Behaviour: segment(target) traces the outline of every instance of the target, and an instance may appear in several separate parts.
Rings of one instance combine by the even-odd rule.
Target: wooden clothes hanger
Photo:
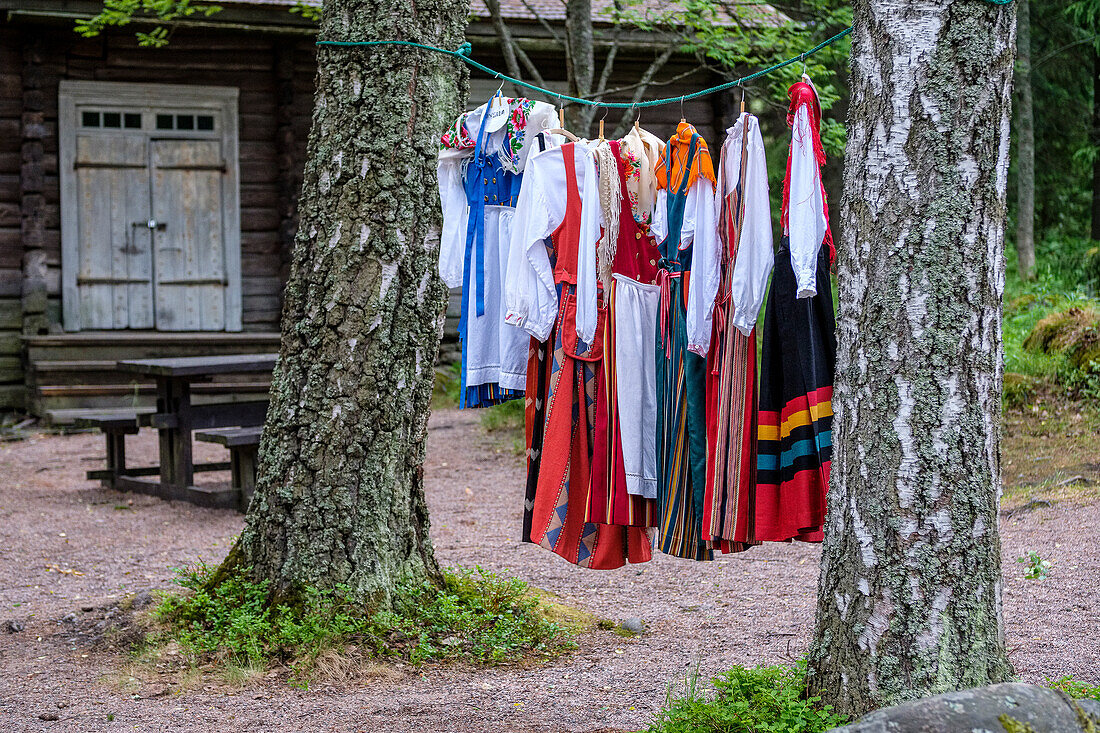
[[[551,134],[558,134],[564,136],[572,142],[578,142],[581,140],[577,136],[565,129],[564,118],[564,110],[563,106],[559,106],[558,115],[559,126],[556,128],[552,128],[545,131]]]

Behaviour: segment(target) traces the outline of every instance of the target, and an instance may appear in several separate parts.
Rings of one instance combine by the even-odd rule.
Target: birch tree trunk
[[[436,350],[441,337],[447,291],[437,274],[441,214],[434,179],[439,136],[458,113],[468,78],[461,62],[404,46],[350,48],[319,47],[315,104],[300,202],[300,220],[282,317],[281,353],[273,378],[270,407],[261,442],[258,484],[240,540],[223,567],[248,567],[255,578],[271,580],[277,597],[292,597],[304,586],[326,588],[345,583],[354,599],[370,607],[385,607],[398,580],[440,577],[429,539],[422,470]],[[407,40],[454,49],[463,42],[468,3],[463,0],[325,0],[319,37],[330,40]]]
[[[1014,45],[1014,7],[967,0],[855,0],[851,87],[839,268],[838,366],[833,402],[836,437],[815,631],[810,654],[809,689],[842,712],[856,714],[904,700],[1010,679],[1012,671],[1004,646],[1001,606],[1001,563],[997,519],[1000,485],[1001,307],[1004,273],[1003,251]]]
[[[1017,61],[1015,73],[1015,85],[1017,101],[1017,231],[1016,246],[1018,258],[1018,272],[1021,278],[1026,280],[1034,277],[1035,259],[1034,226],[1035,171],[1035,150],[1031,66],[1031,34],[1029,0],[1017,0]]]

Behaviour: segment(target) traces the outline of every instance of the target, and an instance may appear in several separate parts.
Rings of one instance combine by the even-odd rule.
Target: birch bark
[[[809,689],[842,712],[857,714],[904,700],[1010,679],[1012,671],[1005,652],[1001,606],[1001,565],[997,518],[1000,484],[1001,308],[1015,18],[1014,8],[969,0],[856,0],[845,180],[842,213],[844,238],[839,253],[838,365],[834,399],[834,455],[815,633],[810,654]]]
[[[319,48],[315,102],[300,204],[300,219],[282,317],[281,352],[272,383],[270,407],[261,442],[258,484],[241,538],[223,567],[246,566],[257,579],[271,580],[276,596],[292,596],[305,585],[329,589],[343,583],[354,599],[370,607],[385,607],[398,580],[440,577],[429,539],[422,470],[436,350],[441,336],[447,291],[436,273],[441,219],[434,172],[439,137],[456,115],[467,90],[464,65],[444,56],[395,45],[361,48]],[[404,39],[454,49],[463,42],[468,3],[462,0],[325,0],[319,37],[334,40]]]

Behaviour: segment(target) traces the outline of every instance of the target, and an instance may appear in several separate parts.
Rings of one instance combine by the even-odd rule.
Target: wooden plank
[[[279,240],[276,232],[272,229],[264,231],[241,231],[241,253],[252,255],[277,255],[279,251]]]
[[[241,232],[274,231],[279,227],[279,216],[274,206],[265,206],[261,207],[241,207]],[[3,226],[3,205],[0,203],[0,226]],[[242,239],[242,249],[244,244]]]
[[[80,135],[76,141],[76,162],[101,164],[105,166],[122,165],[127,167],[78,167],[75,173],[78,199],[79,259],[76,281],[81,325],[85,329],[150,328],[154,326],[152,268],[150,246],[151,230],[139,224],[149,218],[149,179],[145,136],[133,135],[103,134],[98,136]]]
[[[0,355],[18,355],[22,353],[22,334],[18,331],[0,331]]]
[[[262,425],[266,416],[269,401],[227,402],[210,404],[190,405],[190,419],[193,429],[207,429],[236,426]],[[173,413],[154,413],[148,417],[149,426],[163,430],[171,430],[177,428],[179,423],[178,416]]]
[[[24,409],[26,402],[27,388],[21,384],[15,385],[6,385],[0,386],[0,408],[17,409]]]
[[[273,371],[277,356],[274,352],[263,354],[244,354],[156,359],[126,360],[119,361],[117,366],[120,371],[157,376],[211,376],[226,374]]]
[[[16,172],[0,174],[0,201],[15,203],[19,202],[21,195],[20,177],[17,171]],[[272,186],[273,191],[275,186]]]
[[[22,305],[20,299],[0,298],[0,329],[22,329]]]
[[[200,441],[220,444],[229,447],[233,447],[245,445],[258,445],[262,432],[262,425],[246,427],[234,427],[204,430],[195,433],[195,438]]]
[[[246,181],[241,184],[241,207],[274,207],[278,198],[278,187],[274,182],[260,183]],[[0,179],[0,187],[4,184]],[[4,190],[0,188],[0,193]]]
[[[154,140],[153,145],[153,208],[158,218],[168,222],[168,229],[156,234],[156,328],[164,330],[223,330],[225,326],[225,270],[223,202],[221,193],[222,171],[209,168],[223,163],[220,140]]]
[[[242,279],[242,294],[245,296],[268,295],[277,295],[283,293],[284,285],[281,278],[275,277],[250,277]]]
[[[256,312],[265,311],[278,313],[282,306],[282,298],[280,294],[275,294],[271,295],[265,295],[243,296],[242,300],[245,312]]]
[[[262,278],[279,277],[282,263],[277,255],[272,254],[270,255],[253,255],[242,259],[241,266],[242,279],[249,278]]]

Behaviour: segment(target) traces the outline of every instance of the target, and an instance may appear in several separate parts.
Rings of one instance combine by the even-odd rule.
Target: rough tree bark
[[[1015,85],[1017,101],[1017,238],[1018,272],[1021,278],[1026,280],[1034,277],[1035,259],[1034,222],[1035,172],[1035,151],[1033,106],[1031,72],[1031,36],[1029,0],[1017,0],[1017,59],[1015,73]]]
[[[271,580],[277,596],[292,596],[305,585],[326,588],[345,583],[353,599],[370,607],[386,607],[397,580],[440,577],[428,534],[429,523],[423,492],[422,466],[436,351],[441,337],[447,290],[437,275],[440,211],[434,182],[438,137],[458,112],[467,87],[464,65],[444,56],[400,46],[353,48],[319,47],[315,103],[300,205],[300,220],[282,317],[281,351],[273,379],[270,407],[261,442],[258,485],[241,538],[223,567],[249,567],[255,578]],[[468,3],[463,0],[325,0],[319,37],[332,40],[409,40],[453,49],[463,42]]]
[[[905,700],[1010,679],[1012,671],[1005,651],[1001,610],[1001,564],[997,513],[1000,485],[1001,307],[1011,91],[1014,53],[1014,6],[959,0],[855,0],[851,87],[839,268],[838,365],[833,405],[836,437],[815,631],[810,654],[809,689],[844,713],[859,713]]]
[[[1091,143],[1100,149],[1100,54],[1094,46],[1092,51],[1093,67],[1093,109]],[[1100,154],[1093,160],[1093,181],[1091,213],[1091,239],[1100,240]]]

